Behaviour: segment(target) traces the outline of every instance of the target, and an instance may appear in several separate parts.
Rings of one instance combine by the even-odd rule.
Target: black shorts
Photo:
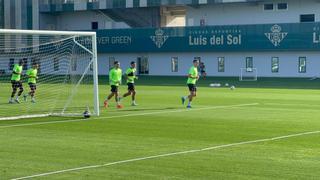
[[[189,89],[189,91],[194,92],[198,91],[197,90],[197,88],[195,84],[187,84]]]
[[[23,87],[23,86],[21,81],[17,81],[11,80],[12,88],[14,89],[18,88],[22,89]]]
[[[111,92],[116,93],[118,92],[118,86],[112,85],[111,86]]]
[[[31,90],[36,90],[37,88],[35,83],[28,83],[29,86]]]
[[[134,83],[127,83],[128,87],[128,91],[135,91],[135,87]]]

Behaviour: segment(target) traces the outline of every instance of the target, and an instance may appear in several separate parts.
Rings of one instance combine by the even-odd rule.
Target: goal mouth
[[[96,36],[95,32],[76,32],[54,31],[13,30],[0,30],[0,62],[0,80],[1,84],[0,89],[2,93],[0,96],[1,101],[0,106],[2,110],[0,113],[0,120],[10,120],[54,116],[81,116],[84,111],[89,107],[93,111],[92,115],[100,116],[99,108],[97,60],[97,55]]]
[[[257,68],[240,68],[239,82],[240,81],[257,81],[258,79],[258,72]]]

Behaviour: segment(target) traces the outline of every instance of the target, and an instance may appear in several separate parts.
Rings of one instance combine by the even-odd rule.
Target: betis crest
[[[275,25],[271,27],[271,33],[265,33],[265,35],[275,47],[281,46],[280,45],[280,43],[284,40],[288,33],[286,32],[282,32],[281,33],[282,29],[279,25]]]
[[[150,37],[158,48],[160,48],[164,45],[166,41],[169,37],[170,36],[165,35],[163,30],[159,29],[155,31],[155,36],[150,36]]]

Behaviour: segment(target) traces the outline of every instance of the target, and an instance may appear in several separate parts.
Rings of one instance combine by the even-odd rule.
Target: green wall
[[[249,25],[221,26],[190,27],[178,28],[166,28],[156,29],[152,28],[146,29],[135,29],[97,30],[98,40],[98,49],[101,53],[124,52],[205,52],[260,51],[315,51],[320,50],[320,23],[294,23],[290,24],[277,24]]]

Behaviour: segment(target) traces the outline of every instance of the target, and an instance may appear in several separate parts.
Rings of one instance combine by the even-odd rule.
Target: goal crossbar
[[[0,33],[7,34],[13,34],[30,35],[68,35],[73,36],[71,35],[80,36],[96,36],[96,32],[92,32],[76,31],[59,31],[41,30],[27,30],[9,29],[0,29]]]

